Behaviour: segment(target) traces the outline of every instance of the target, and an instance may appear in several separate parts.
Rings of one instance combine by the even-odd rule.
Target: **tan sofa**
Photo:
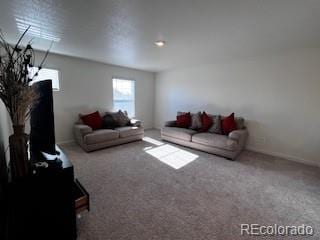
[[[244,148],[248,137],[248,132],[246,127],[231,132],[228,136],[206,132],[199,132],[190,129],[182,128],[175,127],[175,121],[168,121],[165,125],[161,130],[161,138],[166,141],[181,145],[217,155],[222,156],[231,160],[234,160]]]
[[[144,129],[140,121],[131,118],[131,126],[120,127],[113,129],[104,129],[94,130],[90,127],[81,123],[76,123],[74,126],[74,134],[76,142],[82,147],[82,149],[88,152],[108,147],[140,140],[144,137]]]

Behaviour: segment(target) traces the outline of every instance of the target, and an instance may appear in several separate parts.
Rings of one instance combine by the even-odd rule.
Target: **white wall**
[[[306,49],[288,53],[225,64],[216,64],[204,65],[158,73],[156,77],[155,126],[160,128],[166,120],[174,119],[177,111],[201,111],[205,110],[210,113],[227,114],[233,112],[246,119],[250,134],[248,148],[284,157],[298,161],[304,161],[315,164],[320,164],[320,112],[319,108],[320,100],[320,49]]]
[[[153,73],[105,64],[91,61],[54,54],[50,54],[46,62],[45,67],[52,68],[60,70],[60,92],[54,92],[54,106],[55,118],[56,142],[63,142],[73,140],[72,128],[80,112],[87,112],[98,109],[105,109],[112,110],[113,100],[112,77],[115,76],[135,80],[136,96],[136,117],[142,120],[146,128],[153,128],[154,87],[154,75]],[[42,53],[37,52],[37,60],[40,60]]]

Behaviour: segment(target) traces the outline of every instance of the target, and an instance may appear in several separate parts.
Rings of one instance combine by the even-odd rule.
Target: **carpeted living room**
[[[145,140],[85,154],[76,143],[67,143],[63,148],[73,162],[78,178],[90,192],[91,200],[91,209],[79,219],[79,239],[249,239],[240,235],[240,225],[247,223],[258,223],[262,225],[268,225],[272,224],[296,226],[302,223],[306,225],[319,226],[320,220],[318,213],[319,207],[319,170],[311,166],[304,165],[283,159],[249,151],[243,152],[235,162],[210,154],[198,151],[161,141],[159,130],[147,130],[145,134]],[[169,152],[180,156],[190,155],[194,157],[193,161],[178,169],[162,161],[163,153],[156,157],[148,153],[151,149],[156,149],[163,146],[168,146],[175,148]],[[316,239],[320,236],[315,231],[315,235],[306,239]]]
[[[77,239],[81,240],[116,239],[224,240],[243,239],[320,239],[320,149],[320,114],[318,110],[320,82],[320,2],[313,0],[281,0],[273,1],[251,0],[152,1],[142,0],[101,1],[1,0],[0,12],[0,239],[8,240],[25,239]]]

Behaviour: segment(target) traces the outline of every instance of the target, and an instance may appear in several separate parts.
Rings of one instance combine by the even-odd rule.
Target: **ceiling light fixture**
[[[165,45],[165,41],[164,41],[158,40],[160,41],[156,41],[155,44],[157,47],[163,47]]]

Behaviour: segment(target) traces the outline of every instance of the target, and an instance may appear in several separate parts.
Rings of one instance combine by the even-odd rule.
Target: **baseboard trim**
[[[157,129],[150,127],[152,128],[147,128],[143,129],[146,131],[155,130]]]
[[[320,163],[309,160],[294,156],[281,153],[277,152],[266,151],[264,150],[253,147],[247,146],[246,149],[247,150],[251,151],[268,155],[285,159],[291,161],[297,162],[312,166],[320,167]]]
[[[68,144],[69,143],[73,143],[74,142],[73,138],[72,140],[69,140],[57,142],[58,145]]]

